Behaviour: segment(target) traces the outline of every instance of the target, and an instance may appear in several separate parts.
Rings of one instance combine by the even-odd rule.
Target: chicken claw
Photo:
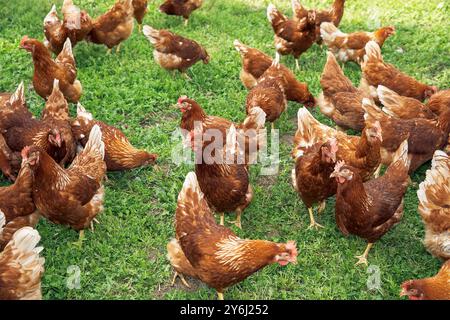
[[[182,76],[186,79],[188,80],[192,80],[192,79],[186,72],[182,72]]]
[[[355,267],[356,265],[365,264],[367,266],[368,266],[368,262],[367,257],[370,250],[373,244],[374,243],[368,243],[366,249],[362,255],[356,256],[354,257],[358,259],[359,260],[355,263]]]
[[[180,277],[180,279],[183,284],[184,285],[188,288],[191,288],[189,284],[185,279],[183,275],[184,274],[179,273],[175,271],[174,276],[172,280],[171,286],[175,286],[174,285],[177,277]]]
[[[73,243],[74,245],[79,247],[80,249],[82,246],[83,242],[85,239],[84,230],[80,230],[79,233],[79,240]]]
[[[240,229],[242,229],[241,220],[241,212],[237,212],[236,215],[236,220],[231,222],[232,223],[233,223]]]
[[[312,208],[308,208],[309,213],[310,217],[310,224],[308,228],[309,229],[313,228],[317,230],[320,228],[324,228],[325,227],[321,225],[315,221]]]

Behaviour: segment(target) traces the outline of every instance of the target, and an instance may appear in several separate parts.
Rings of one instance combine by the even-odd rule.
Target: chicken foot
[[[296,68],[297,71],[300,71],[299,58],[295,58]]]
[[[224,223],[224,214],[222,211],[220,214],[220,225],[222,225],[223,227]]]
[[[313,210],[312,208],[308,208],[308,210],[310,218],[310,224],[308,228],[309,229],[313,228],[317,230],[319,228],[323,228],[325,227],[316,222],[313,214]]]
[[[78,241],[77,241],[73,243],[74,245],[79,247],[80,249],[82,246],[83,242],[85,239],[85,234],[84,230],[80,230],[79,233],[79,237]]]
[[[231,223],[233,223],[240,229],[242,229],[241,220],[241,212],[242,214],[241,210],[236,210],[236,219],[235,221],[231,221]]]
[[[222,292],[217,291],[218,299],[219,300],[224,300],[224,296]]]
[[[367,266],[368,264],[367,257],[371,248],[373,245],[373,243],[368,243],[368,244],[363,254],[358,256],[354,256],[358,259],[358,262],[355,263],[355,266],[361,264],[365,264]]]
[[[171,284],[171,286],[174,286],[175,282],[177,277],[179,277],[183,285],[184,285],[188,288],[191,288],[189,284],[184,277],[184,275],[175,271]]]

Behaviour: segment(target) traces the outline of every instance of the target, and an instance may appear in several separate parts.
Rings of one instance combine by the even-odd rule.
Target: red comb
[[[20,44],[22,44],[26,41],[30,39],[29,38],[26,34],[25,36],[23,36],[20,42]]]
[[[181,104],[184,100],[188,98],[186,95],[182,95],[184,96],[180,96],[177,102],[179,103],[177,104]]]

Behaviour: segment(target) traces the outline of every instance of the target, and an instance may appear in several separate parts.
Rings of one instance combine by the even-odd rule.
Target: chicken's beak
[[[408,296],[408,291],[404,288],[403,287],[400,293],[400,297],[407,296]]]

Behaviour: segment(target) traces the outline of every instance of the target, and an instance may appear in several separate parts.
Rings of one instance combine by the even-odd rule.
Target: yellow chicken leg
[[[224,214],[222,211],[220,214],[220,225],[222,225],[223,227],[224,223]]]
[[[119,53],[121,45],[121,43],[119,43],[116,49],[116,53]]]
[[[224,296],[223,293],[218,291],[217,293],[218,297],[218,300],[224,300]]]
[[[373,245],[373,243],[368,243],[366,249],[363,254],[359,256],[355,256],[357,259],[358,257],[358,262],[355,263],[355,265],[364,264],[367,266],[368,264],[367,257],[371,248]]]
[[[174,285],[177,277],[180,277],[180,279],[183,285],[185,285],[187,288],[191,288],[189,284],[184,277],[184,275],[175,271],[174,276],[171,283],[172,287]]]
[[[242,211],[238,210],[236,212],[236,220],[231,222],[234,223],[238,228],[242,229],[241,222],[241,212]]]
[[[107,54],[110,55],[112,50],[110,47],[107,51]]]
[[[184,20],[184,26],[187,27],[188,25],[188,21],[189,21],[186,17]]]
[[[310,218],[310,224],[308,228],[309,229],[313,228],[317,230],[319,227],[322,228],[323,228],[323,226],[319,224],[315,221],[312,208],[308,208],[308,210]]]
[[[299,59],[297,57],[295,60],[296,66],[296,70],[299,71],[300,71]]]
[[[325,210],[326,206],[326,202],[324,199],[323,201],[319,203],[318,209],[318,213],[320,214]]]
[[[138,32],[141,33],[142,29],[142,25],[140,24],[138,24]]]
[[[74,245],[79,247],[80,249],[82,246],[83,242],[85,239],[85,235],[84,230],[80,230],[79,233],[79,240],[73,243]]]
[[[275,129],[274,122],[272,122],[271,125],[271,130],[274,130]]]

